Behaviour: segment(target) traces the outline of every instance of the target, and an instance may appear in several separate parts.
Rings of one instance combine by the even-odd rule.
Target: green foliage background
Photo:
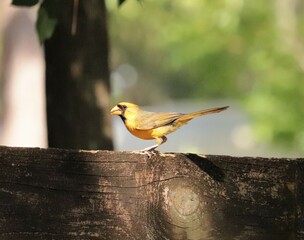
[[[118,9],[116,1],[108,0],[109,21],[112,49],[112,65],[114,69],[121,64],[127,63],[135,66],[139,76],[139,81],[131,88],[124,92],[120,98],[143,103],[154,102],[161,102],[167,99],[194,98],[208,99],[215,98],[229,98],[241,103],[251,116],[254,125],[257,138],[268,143],[273,143],[296,152],[304,153],[304,23],[304,2],[297,0],[288,1],[284,0],[255,1],[233,0],[195,0],[189,1],[179,0],[145,1],[141,4],[137,1],[125,1]]]

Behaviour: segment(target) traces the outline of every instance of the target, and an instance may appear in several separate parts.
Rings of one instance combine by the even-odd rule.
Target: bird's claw
[[[144,150],[146,149],[142,150],[132,151],[134,153],[142,154],[147,156],[149,159],[153,156],[158,154],[160,152],[156,150]]]

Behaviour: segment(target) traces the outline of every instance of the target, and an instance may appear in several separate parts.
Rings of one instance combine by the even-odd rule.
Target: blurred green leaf
[[[57,24],[58,19],[57,18],[58,11],[60,10],[60,1],[58,0],[44,0],[39,9],[38,14],[36,25],[36,27],[40,42],[42,43],[47,39],[51,37],[54,31]]]
[[[118,6],[120,6],[127,0],[118,0]]]
[[[23,6],[30,7],[35,5],[39,3],[39,0],[12,0],[12,5],[19,6]]]
[[[126,2],[126,0],[118,0],[118,6],[122,6],[121,5]],[[144,0],[136,0],[141,4],[142,4]]]

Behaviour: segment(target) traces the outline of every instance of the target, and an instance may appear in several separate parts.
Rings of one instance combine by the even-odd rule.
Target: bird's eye
[[[124,110],[128,107],[124,105],[119,105],[121,104],[118,105],[116,106],[122,110]]]

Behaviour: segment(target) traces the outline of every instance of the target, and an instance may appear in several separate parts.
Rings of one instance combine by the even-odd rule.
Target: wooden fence
[[[279,159],[219,156],[209,155],[205,157],[193,154],[158,154],[149,159],[144,155],[127,152],[66,150],[58,149],[20,148],[0,147],[0,239],[7,240],[23,239],[27,240],[44,239],[159,239],[270,240],[304,239],[304,220],[303,216],[304,196],[304,159]]]

